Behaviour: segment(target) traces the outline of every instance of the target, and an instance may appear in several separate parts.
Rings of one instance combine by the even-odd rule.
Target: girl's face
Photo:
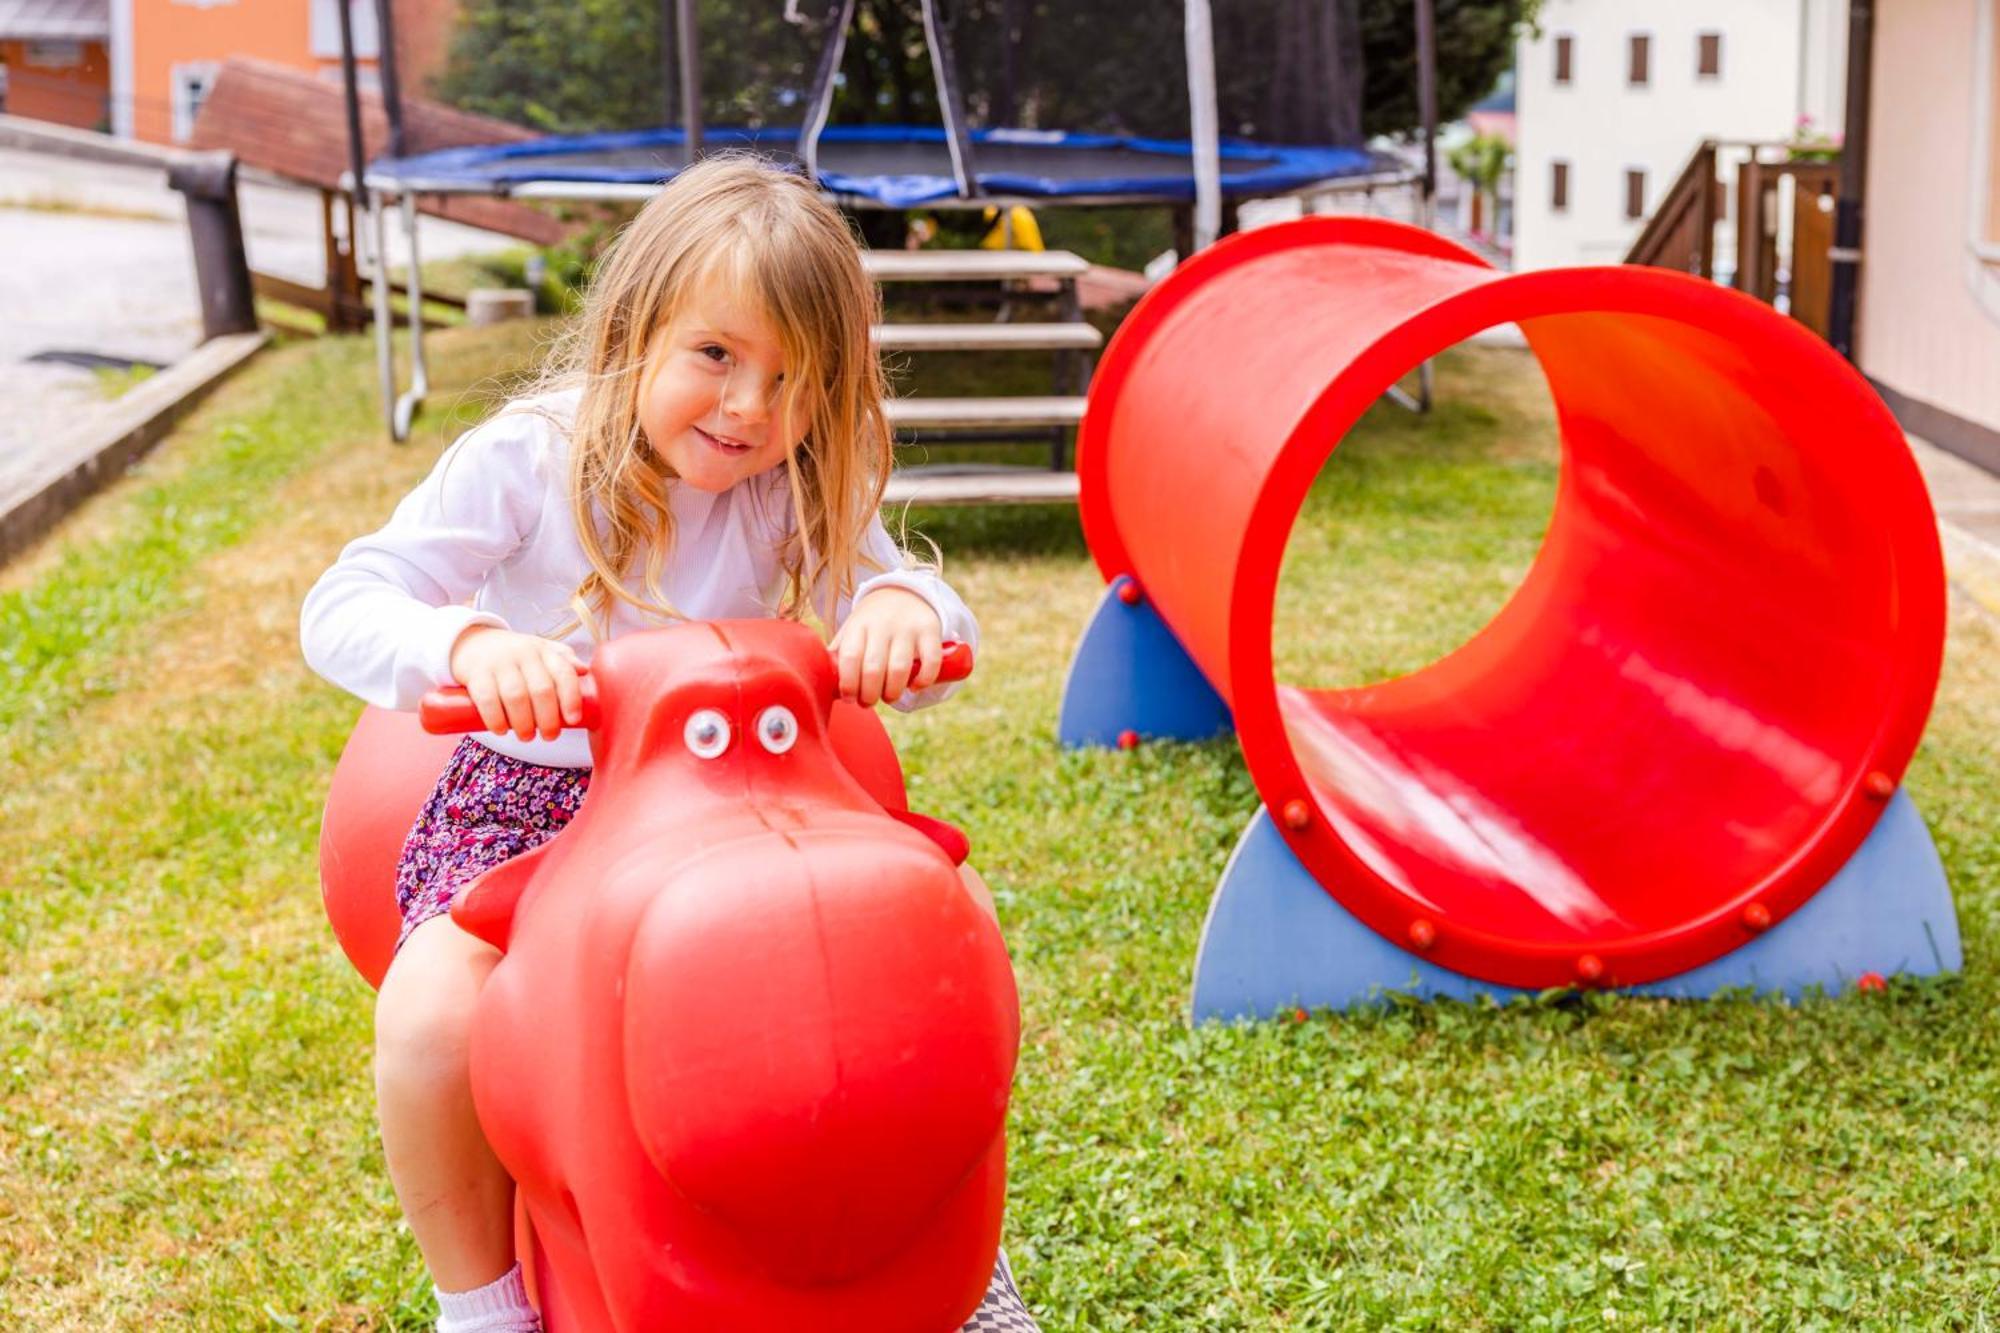
[[[722,291],[711,291],[685,303],[680,315],[657,331],[648,348],[639,407],[640,425],[651,448],[686,483],[702,491],[719,492],[780,465],[803,435],[806,423],[778,417],[785,368],[779,340],[760,310]]]

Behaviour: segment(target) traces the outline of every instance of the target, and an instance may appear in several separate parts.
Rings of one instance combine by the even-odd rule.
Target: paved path
[[[112,165],[34,152],[0,149],[0,254],[9,258],[0,271],[0,402],[0,476],[32,465],[39,444],[107,405],[92,372],[25,360],[39,352],[72,351],[163,363],[178,361],[201,341],[200,310],[183,201],[158,169]],[[318,193],[246,184],[238,188],[248,254],[253,267],[309,285],[323,282],[322,224]],[[517,241],[427,217],[419,239],[426,260],[506,248]]]
[[[1955,593],[1964,597],[1988,615],[2000,621],[2000,478],[1917,437],[1908,437],[1937,509],[1949,577]]]

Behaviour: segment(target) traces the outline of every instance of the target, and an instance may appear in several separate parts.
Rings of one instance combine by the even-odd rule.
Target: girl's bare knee
[[[478,994],[499,955],[493,947],[465,933],[444,917],[420,925],[407,939],[385,975],[375,1010],[375,1071],[378,1091],[417,1091],[431,1085],[454,1086],[464,1081],[472,1020]]]
[[[958,867],[959,874],[967,892],[981,909],[997,923],[997,909],[991,893],[982,876],[968,862]]]

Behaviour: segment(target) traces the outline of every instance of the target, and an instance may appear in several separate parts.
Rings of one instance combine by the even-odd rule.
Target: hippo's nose
[[[869,1270],[899,1250],[999,1144],[1018,1043],[1018,1003],[1008,959],[995,925],[972,901],[949,861],[913,834],[823,830],[747,839],[702,857],[664,883],[638,928],[625,977],[624,1048],[633,1124],[650,1160],[686,1198],[724,1221],[781,1281],[833,1282]]]

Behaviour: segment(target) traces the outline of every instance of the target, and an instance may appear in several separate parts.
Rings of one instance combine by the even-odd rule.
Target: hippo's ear
[[[449,913],[460,928],[506,952],[515,914],[522,897],[535,875],[540,860],[551,844],[546,842],[480,875],[453,903]]]

